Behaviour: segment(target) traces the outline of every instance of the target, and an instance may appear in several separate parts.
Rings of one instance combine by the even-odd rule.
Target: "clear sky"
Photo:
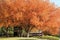
[[[60,0],[50,0],[51,2],[56,4],[57,7],[60,7]]]

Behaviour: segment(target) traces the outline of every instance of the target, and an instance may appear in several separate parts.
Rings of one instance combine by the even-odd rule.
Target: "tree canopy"
[[[0,27],[5,26],[6,27],[11,26],[15,27],[13,26],[19,26],[23,28],[26,28],[27,31],[29,29],[30,31],[30,29],[35,27],[39,30],[46,31],[48,31],[50,34],[55,35],[59,33],[59,30],[60,26],[59,28],[60,24],[60,8],[56,8],[56,6],[55,5],[51,3],[47,0],[43,1],[45,0],[0,0]]]

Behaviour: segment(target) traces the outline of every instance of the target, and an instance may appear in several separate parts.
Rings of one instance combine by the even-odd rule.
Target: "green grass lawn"
[[[38,40],[38,38],[34,38],[30,37],[31,38],[23,37],[10,37],[8,38],[0,38],[0,40]]]
[[[37,35],[37,38],[42,39],[54,40],[59,40],[59,37],[51,36],[46,36],[38,37]]]
[[[40,37],[38,36],[36,37],[9,37],[5,38],[7,37],[3,38],[4,37],[0,38],[0,40],[59,40],[59,38],[58,37],[48,36],[44,36]]]

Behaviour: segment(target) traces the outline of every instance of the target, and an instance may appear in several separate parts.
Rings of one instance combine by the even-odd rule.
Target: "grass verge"
[[[54,40],[59,40],[59,38],[54,36],[37,36],[37,38],[42,39]]]

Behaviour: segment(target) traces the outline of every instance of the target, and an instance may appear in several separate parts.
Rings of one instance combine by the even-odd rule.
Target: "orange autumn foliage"
[[[35,28],[35,27],[39,30],[45,31],[49,31],[50,34],[54,35],[58,34],[59,30],[60,23],[60,11],[59,7],[58,10],[55,5],[49,2],[49,0],[44,0],[46,1],[42,0],[2,0],[4,1],[0,0],[0,27],[4,26],[8,27],[9,25],[12,26],[19,26],[25,28],[26,24],[27,25],[31,25],[29,26],[34,25],[33,27]],[[26,27],[27,28],[29,29],[31,27],[27,26],[29,27]],[[59,20],[58,22],[57,20],[58,20]],[[59,19],[57,19],[57,18],[58,18]]]
[[[50,17],[50,19],[46,24],[47,27],[48,25],[50,33],[54,35],[55,34],[59,33],[60,27],[60,8],[58,8],[54,11],[53,11]]]

